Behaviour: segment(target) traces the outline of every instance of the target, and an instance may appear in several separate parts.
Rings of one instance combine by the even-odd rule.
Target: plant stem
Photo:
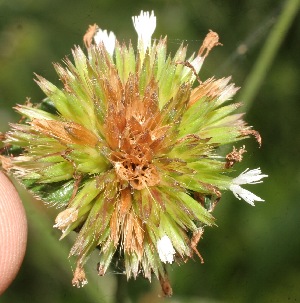
[[[125,276],[121,274],[116,274],[117,284],[115,296],[115,303],[125,303],[126,301],[127,295],[127,291],[126,287],[127,285]]]
[[[279,17],[267,39],[252,70],[249,75],[245,82],[244,88],[241,92],[240,98],[244,103],[243,110],[247,110],[251,105],[268,71],[271,66],[273,61],[282,42],[299,9],[300,0],[286,0],[285,4]]]

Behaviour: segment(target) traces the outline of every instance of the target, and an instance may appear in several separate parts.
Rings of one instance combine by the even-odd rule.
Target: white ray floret
[[[160,260],[164,263],[172,263],[174,260],[174,254],[176,253],[171,241],[167,235],[164,235],[161,239],[157,241],[157,248]]]
[[[110,30],[109,35],[107,31],[108,30],[104,30],[98,29],[95,35],[94,36],[94,40],[97,45],[98,45],[102,42],[104,45],[108,53],[112,56],[115,48],[116,38],[115,34],[111,31]]]
[[[260,168],[259,168],[251,170],[247,169],[237,177],[232,180],[232,183],[229,188],[233,193],[239,200],[243,199],[248,203],[253,206],[255,201],[265,201],[248,190],[242,188],[240,185],[245,184],[255,184],[264,182],[260,180],[263,178],[268,177],[268,175],[262,174]]]
[[[146,52],[147,48],[151,46],[151,39],[156,27],[156,16],[154,15],[154,11],[151,12],[151,16],[149,12],[144,12],[142,10],[139,16],[133,16],[132,18],[134,26],[135,29],[138,35],[138,45],[139,51],[143,53],[144,55]]]
[[[195,70],[196,73],[198,74],[204,62],[204,59],[206,58],[199,56],[198,56],[192,60],[191,63],[191,64]]]

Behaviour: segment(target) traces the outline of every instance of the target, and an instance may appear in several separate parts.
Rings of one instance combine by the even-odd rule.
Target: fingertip
[[[14,279],[18,272],[22,263],[25,254],[27,239],[27,223],[25,210],[18,194],[14,186],[8,178],[0,171],[0,244],[0,269],[1,273],[0,286],[0,295],[4,292]]]

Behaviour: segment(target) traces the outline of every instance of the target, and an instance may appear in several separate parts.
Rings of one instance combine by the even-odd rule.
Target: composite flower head
[[[142,275],[149,279],[154,275],[159,279],[166,294],[171,294],[165,264],[184,261],[195,253],[203,260],[196,247],[206,227],[215,224],[211,212],[225,190],[230,190],[239,198],[241,197],[251,204],[262,199],[240,187],[241,184],[256,183],[266,176],[257,170],[245,172],[238,177],[232,177],[233,165],[241,161],[245,148],[235,149],[225,157],[219,154],[219,146],[230,145],[253,134],[260,141],[259,134],[242,120],[242,114],[233,112],[241,105],[228,103],[238,89],[228,78],[202,80],[197,74],[212,48],[220,44],[218,35],[212,31],[208,33],[196,55],[186,59],[187,47],[182,45],[173,57],[167,55],[167,39],[151,40],[156,24],[154,13],[142,12],[140,16],[132,18],[138,36],[137,50],[132,45],[120,44],[113,33],[102,30],[95,24],[90,26],[84,37],[86,53],[79,47],[73,48],[73,61],[66,57],[63,64],[54,65],[62,84],[61,89],[38,75],[37,82],[47,97],[38,105],[34,106],[29,102],[24,105],[19,105],[15,108],[24,118],[3,136],[6,145],[1,152],[2,167],[12,173],[40,199],[61,209],[53,226],[62,230],[62,239],[72,231],[79,233],[69,255],[77,256],[77,265],[74,275],[73,284],[78,286],[86,284],[84,265],[95,248],[99,249],[98,273],[103,276],[112,263],[122,264],[128,278]]]

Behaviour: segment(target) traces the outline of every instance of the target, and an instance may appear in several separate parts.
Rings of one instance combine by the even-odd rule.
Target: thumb
[[[8,178],[0,171],[0,295],[2,294],[15,278],[18,272],[25,254],[27,235],[27,226],[26,215],[22,203],[16,190]]]

